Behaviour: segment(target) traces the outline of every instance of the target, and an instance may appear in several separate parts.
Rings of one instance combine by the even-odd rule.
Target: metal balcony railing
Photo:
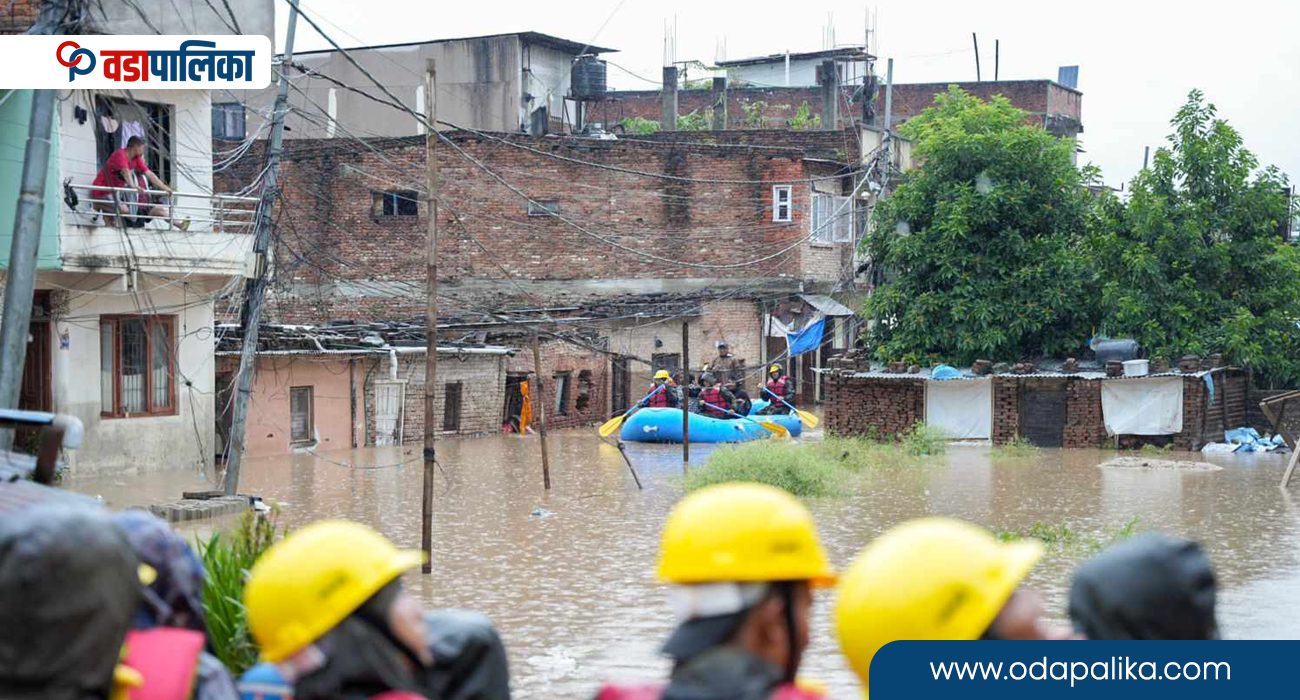
[[[171,194],[156,190],[140,190],[128,187],[104,187],[92,185],[70,184],[65,185],[77,194],[77,206],[71,210],[80,216],[72,220],[74,224],[88,226],[118,226],[117,216],[124,204],[127,208],[126,219],[129,226],[140,227],[153,221],[161,221],[165,227],[175,227],[188,220],[188,230],[248,234],[253,232],[255,212],[259,199],[255,197],[200,193],[175,192]],[[108,192],[108,198],[96,198],[91,194],[96,191]],[[161,215],[152,214],[154,208],[162,208],[165,213]]]

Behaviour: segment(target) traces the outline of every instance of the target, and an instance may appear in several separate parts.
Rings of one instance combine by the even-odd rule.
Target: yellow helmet
[[[781,365],[773,364],[769,369],[769,373],[777,373],[782,371]]]
[[[716,582],[755,582],[809,580],[817,587],[833,584],[836,576],[819,541],[811,515],[798,499],[781,489],[754,483],[729,483],[706,487],[686,496],[670,513],[663,531],[657,574],[660,579],[677,584],[692,584]]]
[[[664,379],[670,379],[671,377],[670,373],[664,369],[660,369],[655,373],[653,377],[655,380]]]
[[[249,628],[266,661],[277,662],[288,658],[333,628],[380,589],[405,571],[422,563],[424,555],[419,551],[400,550],[379,533],[362,524],[342,521],[322,521],[298,530],[270,548],[253,566],[244,592]]]
[[[868,545],[848,568],[836,589],[835,624],[842,650],[869,693],[869,669],[874,654],[887,643],[897,640],[972,640],[981,637],[1019,584],[1041,557],[1043,550],[1037,541],[1000,542],[986,530],[964,522],[942,518],[923,518],[898,525]]]

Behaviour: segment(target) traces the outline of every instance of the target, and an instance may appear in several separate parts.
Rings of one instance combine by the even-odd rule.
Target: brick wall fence
[[[459,429],[453,432],[439,430],[440,434],[479,435],[499,432],[502,424],[501,418],[504,404],[505,355],[463,355],[463,362],[454,355],[440,352],[437,379],[444,389],[435,392],[435,419],[441,430],[445,414],[446,384],[459,382],[461,386],[461,408]],[[403,444],[422,444],[425,424],[425,356],[421,354],[399,355],[398,378],[407,382],[405,391],[403,437]],[[367,446],[375,444],[375,382],[389,380],[389,359],[376,357],[365,361],[357,370],[364,389],[364,423]]]
[[[925,380],[864,378],[842,373],[831,373],[827,385],[826,429],[829,435],[865,435],[873,431],[881,437],[903,433],[916,422],[924,419]],[[1223,431],[1246,425],[1248,376],[1245,370],[1226,368],[1212,373],[1215,388],[1213,400],[1202,375],[1183,376],[1183,431],[1167,436],[1120,436],[1119,446],[1134,450],[1146,444],[1161,445],[1172,444],[1176,450],[1195,451],[1210,441],[1223,441]],[[1114,445],[1114,438],[1106,434],[1101,399],[1102,380],[1064,376],[1051,381],[1063,382],[1067,393],[1062,447],[1071,448],[1094,448]],[[1002,375],[993,377],[993,413],[992,440],[996,445],[1010,442],[1020,435],[1020,394],[1024,387],[1045,381],[1039,378]]]

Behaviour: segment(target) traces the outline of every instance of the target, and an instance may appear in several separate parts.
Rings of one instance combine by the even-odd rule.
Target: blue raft
[[[622,441],[641,442],[681,443],[683,439],[682,430],[682,411],[676,408],[641,408],[624,421],[620,434]],[[689,418],[690,438],[693,443],[720,443],[743,442],[771,437],[771,432],[752,421],[740,419],[718,419],[691,412]]]
[[[622,441],[643,442],[681,443],[683,439],[682,432],[682,412],[676,408],[643,408],[634,413],[624,421],[620,435]],[[772,437],[772,433],[752,420],[734,419],[719,419],[693,413],[689,415],[691,442],[706,443],[723,443],[744,442]],[[760,418],[781,425],[788,429],[792,437],[798,437],[802,431],[802,424],[796,416],[774,415]],[[767,405],[766,401],[757,401],[753,410],[757,410]]]

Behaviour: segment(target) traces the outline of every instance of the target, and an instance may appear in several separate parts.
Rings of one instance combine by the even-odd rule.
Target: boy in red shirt
[[[167,217],[167,211],[163,206],[151,205],[151,197],[145,191],[141,178],[147,180],[155,189],[167,192],[169,196],[174,195],[174,190],[163,182],[149,169],[143,157],[145,149],[144,140],[138,136],[128,138],[126,148],[115,150],[91,184],[95,186],[120,188],[133,187],[138,190],[138,202],[125,201],[131,196],[127,193],[118,193],[117,211],[120,215],[131,216],[133,205],[137,210],[137,216]],[[90,192],[94,200],[111,200],[113,196],[111,191],[97,189]],[[112,201],[97,201],[94,205],[96,210],[108,213],[115,211]],[[184,231],[189,227],[189,220],[171,223],[176,227]],[[118,217],[105,217],[114,225],[120,225]]]

